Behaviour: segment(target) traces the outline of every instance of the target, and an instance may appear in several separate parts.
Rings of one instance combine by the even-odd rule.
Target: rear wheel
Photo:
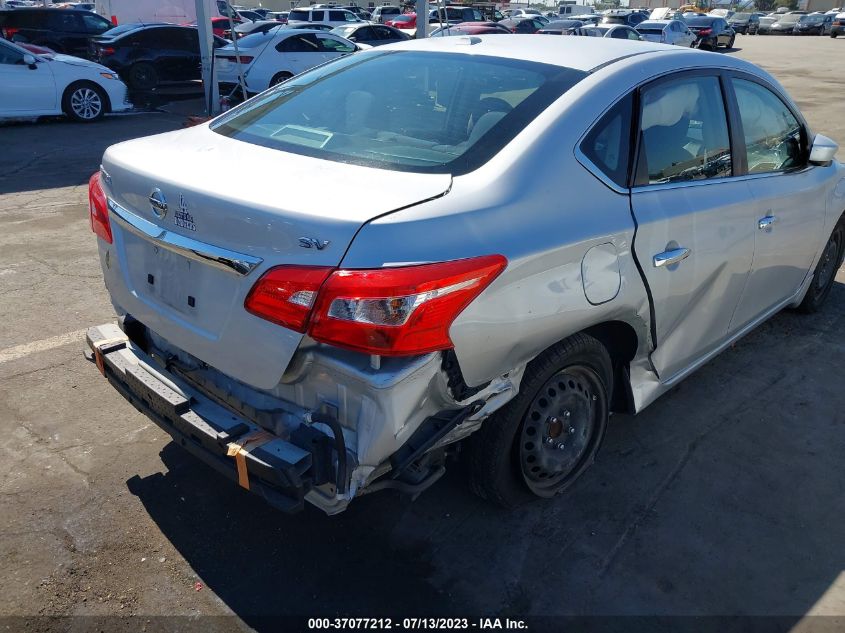
[[[726,47],[729,51],[730,50],[734,48],[735,40],[735,36],[731,36],[731,37]]]
[[[153,64],[142,62],[133,65],[130,69],[128,75],[128,82],[133,89],[141,91],[147,91],[155,89],[157,87],[159,80],[157,72]]]
[[[838,222],[825,246],[819,261],[814,272],[810,287],[802,302],[797,309],[805,313],[813,313],[819,310],[829,294],[834,283],[837,272],[842,265],[845,254],[845,215]]]
[[[293,76],[290,72],[280,72],[273,76],[268,87],[272,87],[281,83],[285,81]]]
[[[82,122],[91,122],[102,118],[107,109],[105,92],[98,86],[90,82],[78,82],[68,87],[63,94],[62,103],[62,109],[72,119]]]
[[[609,409],[609,395],[612,389],[612,364],[606,349],[596,339],[584,334],[578,334],[552,347],[528,365],[517,396],[485,422],[481,429],[469,438],[468,451],[471,487],[480,496],[506,507],[515,507],[536,497],[549,498],[561,493],[573,483],[593,461],[605,432]]]

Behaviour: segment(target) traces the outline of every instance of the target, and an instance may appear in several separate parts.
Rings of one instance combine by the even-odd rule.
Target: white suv
[[[288,19],[288,24],[293,24],[306,22],[311,23],[318,23],[330,25],[334,27],[346,25],[352,23],[359,23],[364,21],[352,12],[348,10],[336,8],[315,9],[311,8],[291,9]]]

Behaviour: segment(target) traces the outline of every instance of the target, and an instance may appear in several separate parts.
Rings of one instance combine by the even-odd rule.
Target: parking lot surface
[[[344,514],[330,518],[311,508],[294,517],[278,513],[199,463],[117,394],[82,356],[84,328],[113,319],[87,218],[87,181],[109,143],[180,127],[183,115],[161,113],[111,118],[93,125],[52,122],[0,126],[0,430],[0,616],[58,616],[60,620],[0,620],[13,628],[63,629],[84,624],[61,617],[139,615],[151,631],[160,616],[183,616],[182,629],[277,628],[274,616],[595,616],[777,616],[783,630],[833,630],[845,624],[845,391],[845,271],[840,270],[827,306],[813,317],[783,312],[694,375],[637,417],[614,417],[595,466],[563,497],[507,513],[471,495],[458,465],[416,501],[386,491],[360,498]],[[845,58],[844,40],[744,36],[731,53],[765,66],[788,88],[814,129],[845,144],[845,76],[832,60]],[[234,166],[221,165],[237,188],[242,181]],[[103,631],[118,628],[117,620],[102,620]],[[633,630],[635,621],[626,621],[615,630]]]

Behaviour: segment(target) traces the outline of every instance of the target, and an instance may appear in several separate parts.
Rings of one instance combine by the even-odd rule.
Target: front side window
[[[356,50],[354,46],[346,42],[329,37],[321,36],[317,36],[323,51],[335,53],[351,53]]]
[[[632,108],[632,96],[628,95],[610,109],[590,131],[584,139],[580,147],[585,156],[599,168],[611,181],[623,188],[628,186],[628,180],[630,149]]]
[[[114,26],[107,20],[98,15],[85,13],[82,15],[82,19],[86,32],[96,34],[103,34]]]
[[[360,55],[350,55],[297,76],[217,120],[211,130],[227,137],[288,152],[382,168],[425,173],[465,173],[485,163],[549,105],[587,74],[573,69],[520,60],[464,54],[409,51],[368,52]]]
[[[734,78],[733,84],[738,106],[747,155],[748,173],[763,173],[789,170],[804,166],[807,161],[806,142],[801,125],[783,101],[768,89],[754,82]]]
[[[1,43],[0,44],[0,64],[7,65],[23,64],[23,54],[12,48]]]
[[[50,29],[61,32],[78,32],[82,30],[80,23],[78,22],[76,12],[69,10],[52,10],[49,14],[49,18],[48,24]]]
[[[280,42],[276,47],[279,52],[292,53],[320,52],[320,45],[314,34],[303,34],[289,37]]]
[[[725,108],[718,78],[706,76],[675,79],[644,88],[641,95],[639,163],[637,173],[637,184],[655,184],[725,177],[732,175],[732,160]]]

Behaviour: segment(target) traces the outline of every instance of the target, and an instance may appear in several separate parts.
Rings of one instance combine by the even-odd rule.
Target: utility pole
[[[427,37],[428,11],[428,4],[427,0],[416,0],[416,31],[415,38],[420,39]]]
[[[209,9],[210,2],[206,0],[195,0],[197,23],[201,61],[201,70],[206,114],[210,116],[217,114],[220,110],[219,90],[216,79],[216,74],[213,61],[214,50],[213,45],[213,35],[211,19],[212,15]]]

